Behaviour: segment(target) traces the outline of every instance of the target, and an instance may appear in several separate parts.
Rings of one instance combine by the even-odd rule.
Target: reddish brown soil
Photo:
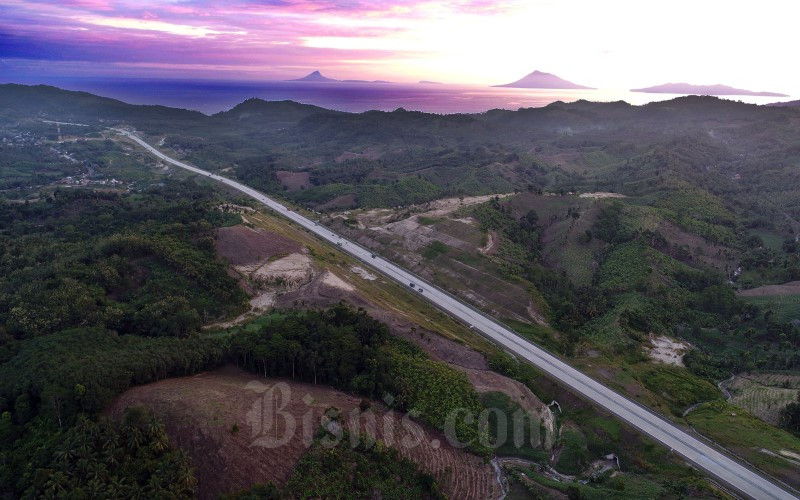
[[[752,297],[769,296],[800,295],[800,281],[792,281],[794,282],[789,282],[779,285],[767,285],[739,292],[740,296]]]
[[[219,228],[216,237],[216,247],[218,255],[226,259],[232,265],[242,265],[254,263],[264,260],[276,255],[293,253],[301,251],[301,245],[295,241],[277,234],[259,229],[254,229],[241,225]]]
[[[291,191],[296,191],[311,188],[310,175],[308,172],[300,172],[276,171],[276,176],[286,190]]]
[[[311,416],[306,432],[314,433],[321,425],[323,413],[330,407],[338,408],[348,423],[350,414],[358,409],[361,400],[331,388],[286,380],[260,378],[229,365],[222,369],[193,376],[169,379],[131,389],[116,399],[107,410],[107,414],[118,417],[126,407],[140,405],[147,407],[164,422],[172,444],[187,450],[192,458],[198,480],[201,498],[211,498],[269,481],[284,484],[307,447],[302,422],[305,415]],[[420,468],[436,477],[444,493],[453,498],[496,498],[499,489],[492,468],[478,457],[450,446],[440,432],[418,423],[403,423],[401,414],[388,410],[379,403],[373,403],[369,411],[353,421],[358,423],[357,431],[371,435],[398,449],[402,455],[416,462]],[[263,432],[263,399],[265,388],[280,382],[286,382],[291,391],[287,405],[281,410],[292,415],[298,426],[286,443],[276,447],[264,446],[264,439],[275,431]],[[284,419],[278,418],[277,432],[280,437],[285,429]],[[371,427],[367,423],[374,418],[375,425]]]

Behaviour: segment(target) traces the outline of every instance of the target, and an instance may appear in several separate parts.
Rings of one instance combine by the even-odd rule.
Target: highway
[[[414,283],[416,292],[442,310],[470,325],[498,345],[522,359],[526,360],[564,385],[680,455],[720,483],[746,497],[757,499],[785,499],[798,498],[788,490],[741,463],[732,459],[682,430],[659,415],[598,382],[562,361],[557,357],[519,336],[508,328],[449,294],[389,261],[378,256],[257,191],[236,181],[209,172],[168,157],[131,132],[119,129],[113,129],[134,141],[165,162],[227,185],[249,196],[394,280],[407,287]]]

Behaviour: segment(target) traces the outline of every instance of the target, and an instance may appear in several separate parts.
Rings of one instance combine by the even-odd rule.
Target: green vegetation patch
[[[437,240],[430,243],[422,250],[421,254],[424,258],[429,259],[433,259],[441,255],[448,253],[449,247],[445,244]]]
[[[397,407],[411,412],[438,429],[445,429],[450,415],[457,416],[452,423],[457,438],[464,443],[471,443],[476,452],[485,453],[480,444],[477,416],[483,411],[478,396],[465,374],[444,363],[431,360],[415,346],[390,335],[386,325],[373,319],[362,310],[353,311],[342,304],[324,311],[291,312],[283,316],[274,316],[269,320],[259,320],[259,328],[239,328],[243,332],[233,336],[232,354],[240,365],[264,376],[289,376],[303,381],[326,384],[376,399],[384,399],[388,394]],[[463,411],[469,411],[475,417],[471,423]]]
[[[350,434],[344,433],[337,438],[321,429],[320,435],[309,450],[303,455],[285,486],[280,488],[271,483],[257,486],[246,491],[225,496],[225,500],[278,500],[284,498],[343,498],[366,499],[376,498],[397,499],[417,498],[422,499],[444,499],[432,475],[420,472],[416,464],[401,456],[396,449],[385,447],[381,442],[373,443],[360,436],[356,445],[352,447]]]
[[[645,368],[638,372],[637,377],[648,389],[661,396],[669,403],[672,411],[679,416],[688,407],[694,404],[720,399],[720,393],[717,387],[705,380],[701,379],[682,368],[663,366],[654,366]]]
[[[618,246],[604,260],[598,272],[598,286],[606,290],[614,292],[636,290],[644,288],[651,274],[651,268],[646,256],[645,247],[640,241],[632,241]]]
[[[524,410],[506,394],[499,392],[492,392],[481,395],[481,402],[484,407],[489,410],[488,419],[488,432],[492,443],[502,443],[502,445],[494,448],[494,454],[502,456],[515,456],[539,462],[548,460],[548,452],[542,448],[542,440],[545,430],[541,428],[541,424],[538,418],[532,416]]]
[[[190,459],[186,453],[171,446],[163,426],[143,408],[128,408],[120,422],[103,418],[96,422],[83,417],[67,430],[55,432],[39,421],[22,442],[17,445],[14,453],[3,453],[3,465],[0,469],[0,483],[4,485],[2,491],[27,498],[54,498],[59,497],[82,498],[149,496],[147,497],[186,499],[195,498],[196,484]]]
[[[720,401],[702,404],[686,417],[689,423],[702,434],[719,443],[724,443],[726,447],[756,466],[791,482],[796,481],[798,477],[795,466],[783,458],[777,457],[761,451],[765,449],[774,454],[778,454],[782,449],[794,453],[800,453],[800,438],[794,434],[770,425],[739,407]]]

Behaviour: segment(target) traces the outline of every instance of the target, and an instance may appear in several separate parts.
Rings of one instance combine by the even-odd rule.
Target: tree
[[[798,402],[793,402],[788,405],[782,410],[779,422],[779,426],[796,433],[800,432],[800,393],[798,393]]]

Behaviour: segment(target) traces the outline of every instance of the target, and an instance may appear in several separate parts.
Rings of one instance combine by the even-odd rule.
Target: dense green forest
[[[267,318],[250,325],[240,334],[234,328],[231,350],[239,365],[264,376],[289,376],[298,380],[329,385],[374,399],[387,400],[400,409],[410,412],[439,429],[445,429],[447,416],[457,409],[466,409],[476,416],[483,410],[478,396],[465,375],[444,363],[431,360],[418,348],[390,334],[386,325],[372,318],[362,310],[354,311],[343,305],[338,305],[324,311],[301,311]],[[489,453],[478,441],[480,430],[476,421],[461,419],[454,422],[456,436],[462,443],[470,443],[476,453]]]
[[[59,434],[43,426],[37,427],[34,433],[16,446],[13,453],[4,456],[2,471],[3,494],[16,490],[20,498],[190,498],[195,494],[196,483],[188,456],[183,452],[172,448],[163,426],[142,408],[129,408],[120,422],[103,419],[96,421],[81,416],[73,427]]]
[[[227,223],[226,216],[217,209],[213,191],[189,182],[165,180],[132,192],[61,188],[42,192],[38,201],[0,204],[0,305],[0,480],[3,497],[54,495],[68,491],[100,495],[162,494],[177,497],[191,497],[194,486],[190,465],[183,453],[171,451],[162,428],[149,417],[128,417],[121,423],[94,421],[112,398],[131,386],[215,367],[229,359],[227,348],[221,340],[197,337],[198,328],[210,320],[241,310],[246,296],[216,257],[212,239],[214,228]]]
[[[212,229],[225,222],[223,214],[211,209],[211,192],[188,183],[171,182],[129,195],[94,191],[58,189],[37,203],[3,204],[0,209],[0,323],[4,326],[5,344],[78,326],[100,326],[122,332],[154,336],[186,336],[208,320],[229,314],[242,306],[245,297],[234,280],[226,274],[225,265],[214,257]]]

